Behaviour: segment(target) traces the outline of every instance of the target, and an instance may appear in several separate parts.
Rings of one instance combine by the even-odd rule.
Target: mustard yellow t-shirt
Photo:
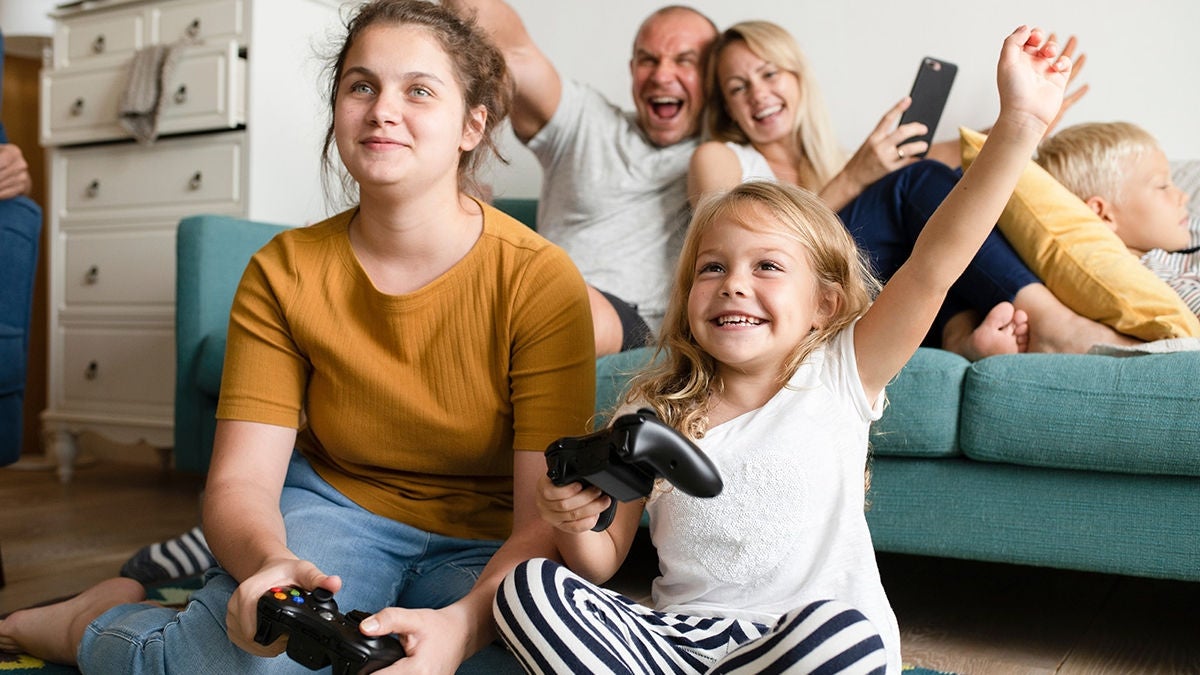
[[[557,437],[586,433],[594,405],[595,359],[591,317],[584,280],[564,252],[525,226],[490,206],[485,206],[482,236],[459,263],[423,288],[405,295],[388,295],[376,290],[351,250],[347,229],[353,210],[312,226],[283,232],[255,254],[242,277],[232,309],[217,417],[300,428],[297,447],[326,481],[362,507],[429,532],[463,538],[504,539],[511,533],[513,450],[542,451]]]

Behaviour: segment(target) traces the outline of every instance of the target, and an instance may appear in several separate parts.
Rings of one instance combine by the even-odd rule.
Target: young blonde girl
[[[661,364],[635,380],[627,403],[652,406],[667,423],[691,436],[722,472],[725,488],[719,496],[705,501],[668,488],[643,503],[620,503],[614,523],[603,532],[590,531],[610,498],[577,484],[557,488],[546,478],[538,484],[538,511],[555,526],[555,541],[566,566],[539,559],[518,566],[503,582],[494,610],[502,635],[525,666],[534,672],[820,672],[898,673],[901,668],[898,627],[880,580],[863,511],[867,431],[883,410],[884,388],[918,347],[946,293],[991,229],[1035,146],[1058,111],[1071,63],[1040,31],[1022,26],[1005,40],[998,70],[1002,112],[981,155],[930,220],[909,258],[872,301],[875,287],[852,240],[833,213],[811,192],[775,182],[748,182],[701,204],[689,229],[660,343]],[[653,584],[653,609],[597,587],[616,571],[627,553],[644,509],[648,511],[662,575]]]

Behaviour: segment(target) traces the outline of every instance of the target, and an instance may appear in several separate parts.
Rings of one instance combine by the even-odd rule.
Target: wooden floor
[[[1200,673],[1200,584],[1165,581],[885,554],[880,561],[884,581],[901,625],[905,662],[960,674],[1062,674]],[[141,545],[182,532],[196,524],[201,480],[148,466],[103,462],[79,469],[72,484],[62,486],[51,471],[0,469],[0,545],[8,586],[0,591],[0,613],[79,591],[94,582],[116,574],[122,562]],[[612,584],[635,598],[644,598],[655,569],[652,547],[639,540],[629,561]]]

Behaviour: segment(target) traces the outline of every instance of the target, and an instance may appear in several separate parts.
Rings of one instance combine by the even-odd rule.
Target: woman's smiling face
[[[762,145],[790,137],[794,129],[801,96],[798,76],[793,73],[763,59],[754,53],[745,42],[740,40],[732,42],[721,51],[717,65],[717,78],[728,114],[754,144]]]

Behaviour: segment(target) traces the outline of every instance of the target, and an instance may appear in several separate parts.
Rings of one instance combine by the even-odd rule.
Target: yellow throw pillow
[[[1059,300],[1080,315],[1106,324],[1119,332],[1148,341],[1184,337],[1200,337],[1200,322],[1173,289],[1142,265],[1138,259],[1083,201],[1064,187],[1035,162],[1029,161],[998,223],[999,228],[1025,262]],[[986,139],[984,135],[966,128],[960,128],[963,167],[969,167]]]

